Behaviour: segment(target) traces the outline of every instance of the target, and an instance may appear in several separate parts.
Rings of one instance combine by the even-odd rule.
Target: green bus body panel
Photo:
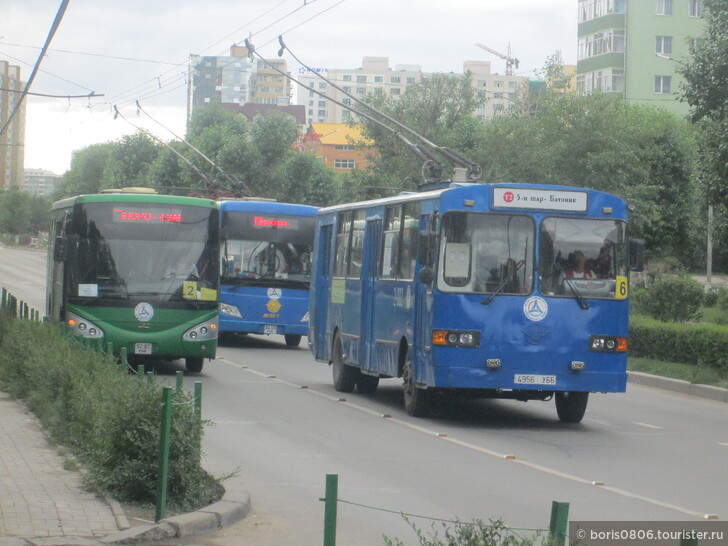
[[[161,203],[161,204],[199,206],[210,208],[217,208],[217,203],[209,199],[181,196],[174,196],[154,194],[114,193],[107,194],[93,194],[77,196],[68,198],[55,202],[52,206],[52,210],[54,210],[72,207],[77,204],[120,202]]]
[[[114,354],[119,354],[121,347],[126,347],[128,356],[134,356],[134,347],[136,343],[152,343],[152,349],[151,358],[171,358],[194,357],[215,358],[217,339],[198,341],[183,340],[184,333],[198,324],[214,319],[218,314],[217,309],[205,311],[155,308],[153,319],[148,322],[141,322],[134,316],[134,308],[77,306],[69,304],[67,310],[93,323],[104,331],[103,348],[107,347],[108,343],[112,343]]]

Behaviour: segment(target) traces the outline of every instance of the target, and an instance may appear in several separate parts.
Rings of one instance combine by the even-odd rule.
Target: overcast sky
[[[113,0],[71,0],[30,91],[37,93],[87,96],[91,91],[104,97],[78,99],[29,97],[27,104],[25,168],[44,168],[62,175],[70,166],[71,152],[97,142],[105,142],[136,131],[129,122],[146,128],[166,141],[175,137],[143,113],[138,115],[134,104],[137,99],[154,120],[183,136],[186,113],[186,73],[189,54],[228,55],[229,47],[249,37],[264,57],[277,57],[277,36],[282,33],[288,47],[309,66],[323,68],[358,68],[364,56],[388,57],[391,68],[398,64],[419,64],[425,72],[461,72],[465,60],[491,60],[493,72],[504,72],[506,62],[474,45],[477,41],[505,54],[510,44],[512,55],[520,60],[518,75],[533,76],[543,67],[547,57],[560,50],[565,64],[576,64],[577,0]],[[21,67],[22,80],[28,80],[62,0],[0,0],[0,59]],[[296,75],[299,65],[287,57],[289,70]],[[115,104],[128,122],[112,115]]]

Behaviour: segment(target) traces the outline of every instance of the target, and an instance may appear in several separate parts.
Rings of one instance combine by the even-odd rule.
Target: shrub
[[[139,380],[112,359],[59,334],[54,325],[25,320],[0,321],[0,331],[6,330],[0,348],[0,387],[24,400],[41,421],[53,440],[66,446],[85,464],[90,482],[97,488],[110,493],[119,500],[154,504],[156,496],[162,388]],[[196,508],[214,501],[222,495],[222,485],[200,467],[202,426],[194,413],[192,395],[175,391],[169,465],[169,504],[180,509]]]
[[[632,294],[632,301],[636,312],[645,314],[660,321],[669,322],[685,322],[698,317],[699,310],[703,302],[704,292],[702,285],[688,276],[682,275],[674,276],[657,277],[647,288],[636,288]]]
[[[630,355],[666,361],[720,368],[728,370],[728,327],[719,325],[666,323],[645,317],[633,316],[630,320]]]

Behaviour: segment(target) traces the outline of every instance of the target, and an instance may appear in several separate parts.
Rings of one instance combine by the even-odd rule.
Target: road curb
[[[209,533],[230,525],[246,517],[250,510],[251,504],[250,495],[245,492],[237,492],[233,494],[225,494],[220,501],[193,512],[163,519],[159,523],[132,527],[109,535],[100,540],[100,544],[139,544],[174,538],[181,538]]]
[[[641,372],[628,371],[628,383],[652,387],[679,393],[722,402],[728,402],[728,389],[712,386],[693,383],[683,380],[662,377]]]

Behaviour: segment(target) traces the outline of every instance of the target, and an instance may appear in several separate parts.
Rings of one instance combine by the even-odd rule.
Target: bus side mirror
[[[434,272],[432,268],[428,267],[423,267],[419,273],[419,280],[423,283],[429,285],[434,281]]]
[[[640,239],[629,239],[629,267],[631,271],[640,272],[644,270],[644,240]]]
[[[67,251],[68,247],[66,238],[62,236],[58,236],[55,238],[53,258],[55,262],[64,262],[67,257]]]

